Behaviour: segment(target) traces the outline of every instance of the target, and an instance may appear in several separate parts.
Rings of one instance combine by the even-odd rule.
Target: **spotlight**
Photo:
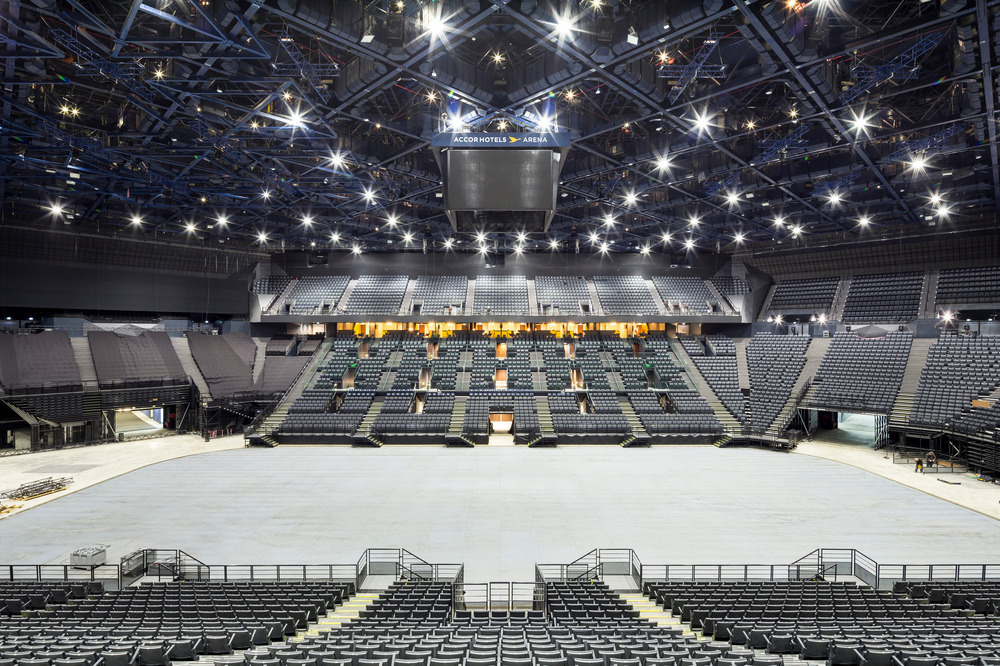
[[[662,242],[665,243],[670,243],[671,241],[671,235],[668,231],[662,235]]]
[[[625,203],[629,206],[633,206],[637,201],[638,196],[634,190],[630,190],[625,193]]]
[[[858,221],[860,226],[864,228],[868,227],[870,223],[870,218],[866,215],[862,215]]]
[[[340,234],[336,232],[332,232],[330,240],[334,243],[338,243],[340,239]]]
[[[64,210],[62,204],[55,202],[50,205],[49,209],[52,215],[56,216],[60,216]]]
[[[744,240],[744,234],[741,232],[737,232],[734,236],[735,242],[738,244],[742,244]]]
[[[137,214],[133,216],[131,221],[133,225],[138,226],[142,225],[142,218]]]
[[[656,167],[660,172],[667,171],[672,166],[669,160],[666,156],[662,156],[656,159]]]
[[[359,255],[362,253],[362,249],[360,245],[356,244],[352,246],[352,250],[355,255]]]
[[[918,173],[922,172],[926,169],[927,165],[927,160],[923,157],[919,156],[915,156],[911,159],[910,163],[912,170]]]
[[[559,245],[559,241],[556,239],[552,239],[549,244],[551,249],[556,250],[554,249],[558,249]]]
[[[698,216],[694,215],[689,219],[689,224],[691,228],[696,228],[700,223],[700,219]]]
[[[696,114],[694,120],[694,127],[699,134],[708,131],[711,126],[711,116],[706,112],[702,114]]]
[[[639,39],[638,34],[634,26],[630,26],[628,29],[626,40],[629,45],[635,46],[639,44]]]
[[[575,20],[568,15],[561,15],[556,18],[555,31],[560,39],[567,39],[571,37],[574,30],[576,30],[575,24]]]
[[[258,240],[261,244],[266,242],[268,237],[266,233],[264,231],[260,231],[258,235]]]
[[[648,255],[650,252],[650,247],[647,245],[643,245],[640,250],[643,255]]]
[[[736,206],[739,202],[739,192],[732,191],[727,194],[727,200],[730,206]]]
[[[606,254],[609,250],[609,246],[607,242],[603,242],[600,246],[600,250],[602,254]]]
[[[218,225],[224,227],[228,224],[228,221],[225,215],[219,215],[216,220]],[[190,229],[188,230],[194,230],[192,229],[188,228]],[[188,225],[191,226],[193,225]]]
[[[604,221],[605,226],[612,227],[614,226],[615,222],[614,216],[609,213],[605,216]]]
[[[446,239],[444,243],[444,247],[447,249],[451,249],[451,248],[453,244],[453,239],[449,238],[447,239]]]
[[[193,233],[196,229],[196,225],[192,222],[188,222],[186,225],[186,229],[189,233]]]
[[[686,249],[690,250],[693,249],[695,244],[693,239],[691,238],[690,238],[686,240],[684,244]]]
[[[409,245],[412,241],[412,235],[409,231],[404,234],[404,239],[405,243]]]
[[[304,226],[309,227],[313,224],[313,219],[310,215],[306,215],[302,218],[302,222]]]
[[[389,214],[387,221],[389,226],[394,228],[398,223],[398,219],[396,215],[394,214]]]

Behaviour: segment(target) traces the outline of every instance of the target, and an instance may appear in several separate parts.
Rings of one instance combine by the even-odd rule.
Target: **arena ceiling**
[[[0,166],[3,224],[273,250],[306,247],[388,251],[498,250],[503,251],[676,251],[685,247],[727,252],[750,246],[931,233],[994,225],[1000,192],[995,115],[998,0],[779,0],[422,0],[0,0],[3,79]],[[460,131],[569,131],[573,144],[562,173],[556,214],[548,234],[455,235],[443,213],[440,175],[428,148],[432,134],[456,127]]]

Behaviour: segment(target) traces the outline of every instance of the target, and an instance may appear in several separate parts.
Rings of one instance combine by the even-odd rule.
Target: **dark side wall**
[[[248,310],[247,279],[243,277],[203,277],[85,265],[55,265],[6,258],[0,264],[0,306],[14,308],[34,308],[50,310],[182,313],[201,313],[225,315],[247,314]]]

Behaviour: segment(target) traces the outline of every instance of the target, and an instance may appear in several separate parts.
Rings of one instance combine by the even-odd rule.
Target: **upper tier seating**
[[[749,403],[749,424],[754,434],[763,434],[775,420],[787,401],[805,363],[805,353],[810,340],[803,336],[775,335],[771,333],[758,333],[753,335],[747,346],[747,359],[751,391]]]
[[[416,313],[419,305],[419,315],[463,314],[468,288],[468,278],[464,276],[419,276],[415,282],[412,298],[411,312]]]
[[[888,332],[885,337],[865,338],[847,331],[836,332],[815,376],[814,383],[817,387],[811,400],[812,405],[828,408],[835,411],[856,411],[888,413],[892,408],[905,371],[913,336],[910,332]]]
[[[846,323],[901,323],[911,321],[918,318],[924,278],[923,273],[896,273],[855,276],[852,280],[841,319]]]
[[[708,314],[718,309],[719,304],[706,285],[703,279],[689,276],[674,277],[670,276],[653,276],[651,280],[669,311],[684,314]]]
[[[481,315],[485,314],[494,315],[529,315],[529,304],[526,278],[522,276],[510,275],[480,275],[476,277],[474,301],[474,314]]]
[[[988,394],[1000,385],[1000,337],[982,337],[949,335],[943,336],[930,347],[914,399],[909,421],[913,425],[942,426],[971,411],[971,400]]]
[[[748,294],[750,290],[749,284],[743,279],[735,276],[727,275],[715,276],[710,279],[712,283],[724,296],[740,296]]]
[[[46,331],[28,335],[0,335],[0,385],[11,391],[17,391],[38,388],[45,386],[82,387],[80,372],[75,359],[72,346],[66,331]]]
[[[409,280],[406,275],[368,275],[359,277],[346,305],[347,314],[375,315],[382,314],[395,315],[399,313]]]
[[[333,314],[350,280],[350,276],[336,275],[329,276],[307,276],[298,279],[286,299],[285,304],[291,303],[290,314],[295,315],[324,314]]]
[[[646,282],[642,277],[617,275],[611,276],[598,275],[593,277],[594,284],[600,301],[603,314],[608,315],[660,315],[659,309],[650,292]]]
[[[109,331],[89,331],[88,340],[100,386],[108,386],[116,383],[172,380],[181,383],[187,383],[187,377],[167,334],[161,331],[145,331],[137,335],[123,335]]]
[[[936,308],[940,310],[958,305],[963,306],[974,304],[1000,304],[1000,267],[987,267],[983,268],[951,269],[942,269],[939,275],[936,296]]]
[[[540,314],[557,316],[564,315],[591,314],[593,310],[589,288],[586,279],[581,276],[538,276],[534,278],[536,297]]]
[[[255,294],[268,295],[277,295],[284,291],[291,282],[293,278],[288,276],[276,275],[269,275],[260,279],[254,280],[251,286],[251,292]]]
[[[785,280],[778,282],[767,310],[775,313],[799,311],[829,313],[832,308],[837,289],[840,282],[840,277],[821,278],[794,280]]]

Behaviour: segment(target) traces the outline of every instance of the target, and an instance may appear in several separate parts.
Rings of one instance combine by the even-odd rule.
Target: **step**
[[[365,592],[356,594],[332,611],[328,610],[326,615],[320,618],[299,636],[317,636],[323,633],[340,629],[342,625],[349,623],[359,618],[362,612],[371,608],[374,603],[379,599],[380,593]]]
[[[640,618],[658,626],[673,626],[675,627],[684,626],[679,618],[672,615],[670,611],[665,609],[640,593],[626,593],[619,595],[621,599],[630,605],[632,609],[639,613]],[[694,631],[686,630],[683,635],[694,635]]]
[[[92,382],[96,382],[98,379],[88,337],[74,337],[70,339],[74,358],[80,372],[81,381],[85,383]]]

